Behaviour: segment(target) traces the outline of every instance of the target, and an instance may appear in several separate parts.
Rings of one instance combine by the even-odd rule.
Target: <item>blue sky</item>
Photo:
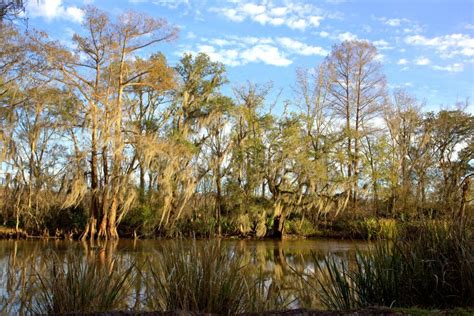
[[[390,89],[404,88],[421,100],[426,100],[425,110],[439,109],[474,96],[474,0],[323,0],[319,1],[251,0],[208,1],[202,0],[29,0],[27,11],[28,27],[47,31],[51,37],[67,43],[75,31],[79,30],[82,17],[81,8],[86,4],[92,4],[114,16],[128,10],[144,11],[153,16],[165,18],[180,28],[179,39],[172,43],[159,45],[154,49],[163,51],[172,65],[176,63],[184,52],[206,52],[214,59],[226,64],[229,82],[228,92],[232,86],[247,82],[266,83],[271,80],[276,90],[283,89],[283,98],[291,98],[297,67],[307,68],[317,66],[330,51],[333,45],[347,39],[362,39],[371,41],[377,46]],[[468,110],[474,113],[472,104]]]

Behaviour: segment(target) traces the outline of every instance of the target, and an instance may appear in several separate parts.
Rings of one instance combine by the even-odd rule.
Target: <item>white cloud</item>
[[[320,36],[324,38],[329,37],[330,34],[329,33],[325,31],[321,31],[319,34]]]
[[[386,25],[393,27],[398,27],[404,24],[411,22],[409,19],[405,18],[396,18],[378,17],[373,17],[374,19],[382,22]]]
[[[231,38],[235,41],[237,42],[241,41],[244,45],[248,45],[265,44],[273,44],[273,39],[264,37],[246,37],[232,36],[234,37],[229,37]]]
[[[474,24],[472,24],[468,23],[464,25],[465,28],[469,30],[474,30]]]
[[[401,24],[401,20],[396,18],[392,19],[388,19],[385,21],[385,25],[386,24],[390,26],[399,26]]]
[[[153,0],[152,2],[157,5],[166,7],[172,9],[176,9],[181,6],[190,7],[190,1],[188,0]],[[145,0],[132,0],[130,1],[147,2],[146,0]]]
[[[404,32],[405,33],[410,34],[408,33],[415,34],[420,33],[423,29],[419,24],[417,21],[415,21],[405,18],[396,18],[378,17],[372,16],[373,19],[382,22],[383,24],[391,27],[399,30]]]
[[[309,23],[313,26],[317,27],[320,25],[320,21],[324,18],[320,16],[310,16],[309,19]]]
[[[263,62],[271,65],[280,66],[289,66],[292,62],[291,60],[285,57],[285,56],[277,47],[265,44],[261,45],[257,45],[248,49],[244,50],[241,54],[243,60],[250,62]]]
[[[422,66],[429,65],[431,62],[429,58],[424,57],[420,57],[416,59],[415,62],[416,65],[420,65]]]
[[[271,15],[278,16],[285,16],[288,12],[288,8],[286,7],[275,7],[270,10]]]
[[[441,71],[445,71],[453,73],[462,72],[464,69],[464,65],[460,63],[453,63],[453,64],[445,66],[441,66],[435,65],[432,67],[433,69]]]
[[[386,41],[382,39],[383,40],[378,40],[373,42],[373,45],[377,47],[377,49],[382,50],[386,50],[393,49],[393,47]]]
[[[474,56],[474,39],[470,35],[464,34],[452,34],[430,38],[420,35],[408,36],[404,39],[407,44],[422,46],[435,50],[439,53],[441,57],[445,58],[449,58],[460,55],[461,56],[470,57]]]
[[[258,15],[266,12],[266,7],[263,5],[257,5],[252,3],[248,3],[244,5],[243,5],[241,9],[242,12],[247,14],[250,15]]]
[[[191,31],[188,31],[186,35],[186,38],[189,39],[195,39],[197,37],[195,33]]]
[[[284,20],[280,18],[271,18],[267,15],[264,13],[263,13],[256,15],[254,18],[255,21],[263,25],[267,24],[268,23],[274,25],[280,25],[284,23]]]
[[[212,60],[218,61],[230,66],[238,66],[250,63],[263,63],[276,66],[287,66],[291,64],[292,60],[288,58],[286,53],[282,51],[279,47],[273,45],[273,39],[270,43],[266,38],[258,39],[260,38],[247,37],[249,38],[213,39],[209,40],[207,44],[198,44],[195,49],[186,49],[189,51],[198,53],[201,52],[208,54]],[[183,53],[182,50],[179,54]]]
[[[82,22],[84,16],[84,12],[80,9],[79,8],[74,6],[69,6],[71,7],[67,7],[65,11],[66,12],[66,16],[69,16],[73,21],[78,22]]]
[[[408,64],[408,61],[406,59],[402,58],[398,60],[397,64],[400,65],[404,65]]]
[[[229,19],[232,21],[237,22],[241,22],[245,20],[245,16],[241,15],[234,9],[222,9],[221,12],[223,14]]]
[[[378,61],[379,62],[384,62],[386,58],[387,57],[383,54],[379,54],[381,53],[377,54],[374,58],[374,60]]]
[[[287,21],[288,28],[295,29],[304,31],[308,25],[308,22],[304,19],[291,19]]]
[[[222,49],[216,50],[213,46],[209,45],[198,45],[197,52],[206,53],[213,60],[218,61],[230,66],[237,66],[243,63],[238,59],[239,51],[234,49],[227,49],[229,50]]]
[[[195,48],[187,47],[185,51],[196,52],[203,52],[209,55],[212,59],[223,63],[230,66],[235,66],[244,65],[250,63],[264,63],[270,65],[285,67],[293,63],[292,57],[299,56],[326,56],[329,52],[325,49],[318,46],[313,46],[293,38],[287,37],[270,38],[266,37],[246,37],[228,36],[224,38],[202,39],[200,44],[196,45]],[[179,54],[183,53],[184,51],[179,52]]]
[[[307,44],[293,39],[288,37],[281,37],[276,40],[282,45],[282,46],[288,50],[292,51],[293,53],[306,56],[317,55],[322,56],[326,56],[329,52],[326,50],[318,46],[311,46]]]
[[[414,86],[413,83],[409,82],[406,82],[402,83],[388,84],[388,87],[391,89],[397,89],[410,88]]]
[[[215,45],[219,46],[220,47],[229,45],[233,44],[233,42],[225,39],[212,39],[210,42]]]
[[[285,23],[285,19],[281,18],[271,18],[273,19],[269,19],[271,20],[269,21],[271,25],[278,26],[283,25]]]
[[[40,17],[44,18],[49,21],[56,19],[61,19],[68,20],[79,23],[82,22],[84,16],[84,12],[79,8],[75,6],[64,6],[61,0],[44,0],[40,1],[29,1],[27,5],[27,12],[30,16],[35,17]]]
[[[232,1],[233,5],[226,7],[213,7],[208,10],[221,14],[230,20],[236,22],[242,22],[246,20],[250,20],[258,23],[264,25],[280,26],[284,25],[291,29],[303,31],[311,27],[318,28],[321,22],[326,17],[320,9],[311,4],[307,4],[290,2],[285,2],[285,5],[276,6],[270,1],[265,1],[258,4],[253,2],[241,1]]]
[[[345,33],[341,33],[336,37],[341,41],[348,41],[357,39],[357,35],[353,34],[349,32],[343,32]]]
[[[403,28],[403,32],[407,34],[417,34],[422,32],[423,31],[423,27],[415,23],[410,27],[407,27]]]

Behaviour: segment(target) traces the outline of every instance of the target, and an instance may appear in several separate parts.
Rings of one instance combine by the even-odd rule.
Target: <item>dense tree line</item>
[[[172,235],[184,229],[193,230],[194,225],[211,225],[215,234],[237,230],[244,234],[282,236],[287,218],[294,216],[304,217],[313,223],[342,216],[368,216],[406,218],[429,216],[463,217],[472,207],[473,192],[468,180],[474,175],[474,117],[459,103],[454,109],[423,113],[423,103],[401,89],[389,94],[376,48],[367,41],[346,41],[336,45],[324,61],[313,69],[298,69],[293,97],[289,101],[274,100],[271,85],[248,83],[234,86],[232,95],[223,95],[221,87],[228,84],[224,66],[204,54],[184,55],[177,65],[171,66],[159,49],[160,43],[174,40],[179,32],[165,20],[130,11],[114,19],[94,7],[86,7],[82,30],[72,38],[72,48],[51,40],[43,33],[34,31],[25,36],[11,23],[0,24],[0,161],[2,172],[0,215],[3,224],[39,233],[47,228],[74,231],[83,238],[118,238],[119,234]]]

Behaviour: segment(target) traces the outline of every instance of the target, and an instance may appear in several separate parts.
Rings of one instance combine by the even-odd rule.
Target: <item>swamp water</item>
[[[370,244],[366,242],[361,242],[320,239],[274,241],[270,240],[183,240],[121,240],[117,242],[98,243],[52,240],[0,240],[0,314],[27,314],[38,310],[38,301],[55,300],[54,289],[46,298],[43,292],[49,285],[54,284],[50,279],[72,267],[93,265],[115,274],[117,278],[129,273],[118,303],[113,305],[114,309],[151,310],[172,308],[173,304],[169,304],[170,297],[169,282],[183,283],[183,286],[196,285],[195,292],[213,288],[194,280],[180,280],[178,275],[171,279],[169,275],[176,273],[206,279],[205,273],[212,274],[227,269],[227,263],[237,261],[240,268],[226,275],[232,277],[240,273],[244,274],[254,296],[254,305],[245,308],[256,310],[269,309],[284,309],[301,307],[320,308],[321,304],[318,298],[318,282],[310,282],[303,276],[314,273],[315,261],[323,264],[326,257],[333,256],[351,265],[357,249],[364,251]],[[87,273],[76,273],[85,277],[85,283],[73,288],[80,291],[98,290],[104,284],[88,284]],[[220,261],[208,263],[216,253],[224,254],[224,263]],[[186,264],[173,268],[173,260],[184,260]],[[202,271],[195,267],[200,264],[206,266]],[[160,291],[156,290],[157,277],[160,285]],[[199,293],[205,299],[207,294]],[[225,266],[222,270],[216,265]],[[90,283],[98,282],[92,278]],[[59,293],[61,300],[64,293]],[[149,283],[154,279],[155,285]],[[60,292],[66,289],[55,289]],[[323,274],[319,279],[324,280]]]

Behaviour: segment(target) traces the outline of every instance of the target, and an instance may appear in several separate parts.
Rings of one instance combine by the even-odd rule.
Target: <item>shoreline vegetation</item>
[[[381,219],[371,217],[357,220],[349,219],[339,219],[336,221],[328,223],[320,223],[318,227],[314,227],[309,223],[303,220],[287,220],[285,232],[280,238],[283,239],[315,239],[320,238],[350,240],[391,240],[399,234],[409,234],[418,235],[422,227],[428,223],[435,225],[447,226],[453,223],[449,220],[435,220],[403,221],[391,219]],[[255,231],[251,231],[243,233],[237,229],[230,231],[224,230],[220,236],[215,235],[213,227],[208,228],[202,227],[204,229],[181,231],[172,236],[161,235],[149,236],[140,236],[135,233],[122,233],[121,236],[127,239],[174,239],[178,238],[187,239],[210,239],[214,238],[235,239],[249,239],[253,240],[276,239],[271,236],[258,236]],[[45,230],[42,234],[29,234],[21,229],[17,231],[15,228],[0,226],[0,239],[58,239],[77,240],[80,235],[78,233],[70,232],[65,233],[61,230],[57,230],[52,234]],[[474,229],[474,226],[468,229]]]

